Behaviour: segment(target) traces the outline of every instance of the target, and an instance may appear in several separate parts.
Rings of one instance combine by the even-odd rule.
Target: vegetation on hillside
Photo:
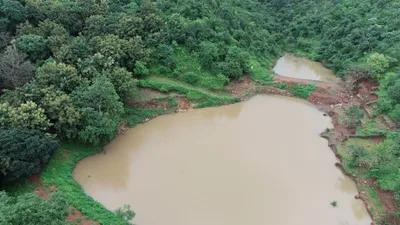
[[[69,162],[58,162],[51,158],[52,168],[63,165],[63,172],[57,170],[57,176],[53,174],[46,168],[42,178],[47,181],[59,185],[61,190],[67,192],[66,199],[81,210],[89,217],[107,223],[120,223],[121,219],[110,219],[113,215],[97,204],[90,198],[76,196],[84,193],[76,184],[66,184],[56,177],[64,173],[66,180],[71,181],[71,171],[76,160],[98,151],[97,147],[110,141],[115,135],[121,122],[126,122],[131,126],[151,116],[166,113],[162,110],[148,111],[126,106],[124,102],[133,98],[138,87],[152,88],[164,92],[177,92],[196,102],[195,107],[204,107],[236,102],[236,98],[215,92],[224,88],[230,81],[240,79],[244,73],[265,85],[271,85],[272,80],[270,68],[277,57],[285,50],[322,62],[342,77],[358,74],[377,80],[381,84],[379,92],[378,113],[388,114],[396,123],[400,123],[400,74],[399,70],[400,50],[400,2],[391,0],[343,0],[339,1],[291,0],[171,0],[0,0],[0,184],[21,180],[39,171],[41,164],[46,163],[58,145],[58,141],[96,146],[92,149],[80,148],[81,153],[74,152],[76,158]],[[390,133],[385,141],[377,146],[375,151],[366,153],[361,148],[351,147],[352,166],[364,160],[369,166],[369,176],[376,178],[382,189],[395,191],[399,200],[400,193],[399,156],[400,147],[397,133]],[[287,89],[297,97],[306,98],[317,88],[312,85],[288,86],[284,84],[275,84],[276,88]],[[349,126],[355,129],[363,115],[358,108],[351,108],[347,113]],[[19,200],[11,199],[9,205],[0,205],[7,208],[17,204]],[[178,104],[169,98],[171,106]],[[88,205],[93,205],[93,211],[88,210]],[[1,194],[2,198],[11,198],[5,194]],[[33,198],[25,195],[19,198]]]

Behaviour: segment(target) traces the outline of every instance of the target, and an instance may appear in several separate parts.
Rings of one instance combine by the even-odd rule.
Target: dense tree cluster
[[[383,61],[380,67],[384,69],[390,67],[397,66],[400,59],[400,34],[400,28],[398,20],[400,9],[400,3],[395,1],[387,0],[373,0],[357,1],[353,0],[333,1],[319,1],[307,0],[301,1],[289,0],[282,3],[286,3],[279,11],[281,24],[288,44],[300,49],[311,54],[314,58],[322,61],[329,67],[342,74],[358,65],[369,68],[370,64],[366,64],[366,58],[371,57],[372,62],[376,60]],[[376,65],[372,65],[371,74],[382,73],[376,70]]]
[[[56,134],[57,138],[84,142],[96,145],[107,142],[113,138],[117,130],[123,108],[123,102],[134,95],[136,84],[134,74],[140,77],[152,74],[171,76],[191,84],[211,88],[221,88],[230,79],[235,79],[251,69],[250,62],[257,61],[264,66],[280,53],[281,36],[274,32],[276,24],[274,15],[267,13],[269,5],[261,2],[249,0],[245,1],[227,0],[223,2],[182,0],[171,1],[91,0],[74,1],[32,0],[0,0],[0,88],[3,92],[0,101],[0,128],[15,135],[15,131],[5,130],[10,128]],[[37,151],[35,166],[44,159]],[[11,162],[2,156],[2,169]],[[17,146],[20,151],[29,152],[28,146]],[[189,66],[181,64],[182,59],[189,59]],[[23,131],[18,137],[27,137]],[[200,66],[190,66],[194,61]]]
[[[31,225],[43,224],[54,225],[71,225],[73,224],[68,222],[64,219],[68,214],[68,206],[65,199],[61,195],[57,193],[52,195],[51,199],[47,200],[38,196],[34,193],[29,193],[16,197],[10,196],[5,192],[0,192],[0,211],[2,212],[0,215],[0,224],[5,225],[14,225],[18,224]]]

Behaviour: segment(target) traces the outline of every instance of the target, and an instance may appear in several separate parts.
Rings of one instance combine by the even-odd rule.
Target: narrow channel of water
[[[353,198],[357,192],[355,184],[334,166],[336,160],[325,139],[318,136],[326,127],[332,127],[331,120],[313,106],[302,100],[278,96],[256,96],[249,101],[227,106],[195,110],[185,113],[162,116],[128,131],[105,147],[107,154],[99,154],[86,158],[79,163],[74,171],[74,177],[82,186],[86,193],[112,210],[129,203],[138,215],[133,222],[137,225],[259,225],[263,224],[280,225],[368,225],[371,220],[362,202]],[[338,207],[334,208],[329,203],[335,199],[338,203]]]
[[[300,79],[316,80],[320,81],[329,82],[336,82],[340,80],[332,71],[326,68],[320,63],[313,61],[303,57],[299,57],[293,54],[286,53],[280,58],[279,58],[274,68],[275,73],[282,76]]]

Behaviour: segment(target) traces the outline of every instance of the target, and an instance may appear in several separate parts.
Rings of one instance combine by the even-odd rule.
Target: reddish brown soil
[[[40,174],[33,174],[32,176],[28,178],[28,181],[35,184],[36,186],[35,190],[34,191],[37,195],[43,198],[48,199],[51,197],[50,193],[56,190],[56,188],[55,186],[48,187],[47,190],[43,189],[42,181],[40,179]]]
[[[378,192],[380,199],[381,199],[386,212],[392,213],[397,212],[398,212],[398,207],[396,203],[396,202],[393,201],[393,192],[389,191],[382,190],[378,190]],[[400,222],[399,220],[398,222]]]
[[[227,86],[227,91],[232,94],[232,96],[241,98],[245,97],[245,94],[248,93],[253,93],[255,92],[257,88],[256,85],[249,76],[245,75],[247,76],[243,76],[241,80],[234,82],[228,87]]]
[[[155,109],[166,108],[167,106],[167,102],[163,102],[155,100],[150,100],[152,101],[136,103],[133,103],[130,105],[138,108],[150,108]]]
[[[180,101],[179,99],[178,106],[178,110],[176,110],[180,112],[184,111],[187,111],[192,109],[192,105],[190,103],[187,99],[181,99]]]
[[[355,90],[356,94],[357,92],[357,97],[365,101],[365,103],[369,102],[373,102],[377,100],[378,98],[377,94],[376,96],[374,89],[375,91],[379,85],[380,84],[375,81],[371,80],[367,79],[369,80],[363,80],[359,83],[357,88]]]
[[[131,102],[130,106],[133,106],[138,108],[157,109],[162,109],[166,110],[171,108],[167,99],[163,99],[165,100],[152,100],[147,102],[143,102],[137,103]],[[182,96],[179,96],[177,97],[178,101],[178,107],[176,111],[177,112],[182,112],[190,110],[193,108],[192,106],[186,97]]]
[[[78,210],[77,210],[72,207],[69,210],[69,214],[67,218],[65,219],[68,221],[74,222],[80,225],[100,225],[99,223],[92,220],[87,220],[85,216]],[[80,220],[79,224],[77,221],[79,221]]]
[[[370,139],[373,144],[377,144],[381,142],[386,138],[382,136],[380,137],[373,137]]]
[[[343,102],[343,100],[338,96],[327,95],[326,93],[322,93],[317,91],[313,91],[307,99],[309,102],[320,105],[334,105],[339,104]]]
[[[33,174],[32,176],[28,178],[28,181],[34,184],[35,184],[36,188],[34,190],[35,193],[39,196],[43,198],[47,199],[51,198],[51,194],[57,190],[57,187],[54,185],[48,186],[50,187],[44,188],[45,184],[41,181],[40,176],[40,174]],[[99,223],[92,220],[87,220],[83,214],[79,211],[75,209],[72,207],[70,207],[69,214],[66,219],[67,220],[75,223],[81,225],[100,225]],[[78,220],[82,221],[78,223],[77,220]]]

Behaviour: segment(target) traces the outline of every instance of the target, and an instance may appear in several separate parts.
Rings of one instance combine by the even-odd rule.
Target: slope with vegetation
[[[110,141],[124,125],[133,126],[148,118],[176,110],[181,102],[190,101],[194,107],[204,107],[232,103],[240,100],[224,92],[224,88],[233,81],[241,80],[244,73],[263,85],[284,89],[299,97],[306,98],[317,88],[312,85],[290,85],[283,83],[274,83],[269,69],[284,50],[322,62],[345,79],[355,79],[350,85],[357,85],[361,80],[373,79],[380,83],[379,99],[374,105],[376,115],[388,115],[396,123],[400,123],[400,75],[398,70],[400,57],[400,26],[399,22],[400,2],[391,0],[340,0],[336,1],[296,0],[171,0],[0,0],[0,185],[7,185],[8,190],[22,189],[16,181],[21,181],[45,167],[41,177],[47,185],[56,185],[66,195],[64,201],[80,210],[89,218],[104,224],[124,224],[127,219],[125,214],[118,218],[83,193],[82,189],[73,182],[71,173],[74,164],[85,156],[98,152],[100,146]],[[400,200],[400,185],[398,131],[385,131],[386,140],[369,152],[357,149],[349,151],[352,166],[363,159],[367,169],[366,176],[376,179],[381,189],[395,192],[396,201]],[[155,101],[164,106],[160,109],[139,109],[135,103],[135,94],[150,89],[168,93]],[[0,206],[16,209],[23,203],[3,193],[2,197],[9,203]],[[28,198],[32,201],[38,201],[27,195],[21,195],[16,198]],[[357,111],[354,107],[348,116],[357,115]],[[354,128],[362,125],[348,121]],[[8,214],[4,223],[12,223]],[[61,210],[53,216],[57,219],[61,214]],[[373,127],[370,122],[369,133]],[[44,165],[50,159],[49,165]]]

